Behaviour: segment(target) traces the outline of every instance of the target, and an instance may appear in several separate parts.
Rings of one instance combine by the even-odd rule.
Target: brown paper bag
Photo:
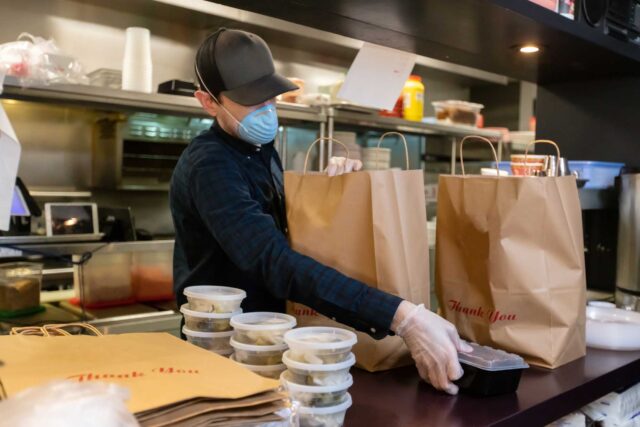
[[[586,291],[581,211],[575,177],[529,177],[464,176],[463,149],[464,138],[460,147],[463,176],[441,175],[439,181],[436,251],[436,290],[443,316],[455,324],[461,336],[473,341],[522,355],[530,363],[552,369],[585,355],[585,315]]]
[[[32,336],[24,335],[0,336],[0,359],[4,364],[0,369],[0,380],[8,397],[30,387],[37,386],[55,380],[68,379],[76,381],[103,381],[116,383],[129,389],[132,395],[126,406],[134,413],[146,411],[190,399],[201,397],[220,399],[239,399],[278,388],[278,382],[257,375],[226,358],[192,345],[166,333],[134,333],[129,334],[98,336]]]
[[[381,170],[352,173],[334,177],[322,174],[286,172],[284,177],[290,242],[293,249],[364,283],[416,303],[429,304],[428,246],[423,174],[421,170]],[[378,341],[363,333],[358,333],[358,342],[354,349],[358,366],[370,371],[378,371],[413,363],[401,338],[391,336]],[[288,310],[297,317],[299,326],[343,326],[300,304],[292,303]]]

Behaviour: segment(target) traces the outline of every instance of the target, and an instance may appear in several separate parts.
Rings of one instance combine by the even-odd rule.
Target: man
[[[176,234],[174,262],[174,284],[179,305],[185,302],[182,292],[185,286],[207,284],[226,285],[243,288],[248,293],[243,305],[245,311],[285,311],[286,299],[305,304],[325,315],[379,339],[393,332],[403,337],[415,360],[421,377],[440,389],[455,395],[457,388],[452,382],[462,375],[456,351],[469,351],[468,346],[461,342],[453,325],[424,308],[361,283],[292,250],[288,245],[282,167],[273,143],[278,127],[274,98],[281,93],[296,89],[295,85],[276,73],[270,51],[265,42],[256,35],[238,30],[220,29],[205,40],[197,52],[195,66],[199,89],[195,95],[205,111],[215,119],[215,125],[208,131],[195,138],[181,156],[172,177],[170,199]],[[353,162],[331,159],[331,172],[336,175],[362,166]]]

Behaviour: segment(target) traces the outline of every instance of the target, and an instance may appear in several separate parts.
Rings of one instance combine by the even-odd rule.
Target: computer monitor
[[[17,184],[14,189],[11,208],[10,212],[11,216],[16,216],[27,217],[31,216],[31,212],[27,203],[25,196],[20,188]]]

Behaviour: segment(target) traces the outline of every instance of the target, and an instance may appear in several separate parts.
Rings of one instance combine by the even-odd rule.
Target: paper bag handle
[[[528,143],[525,149],[525,165],[528,165],[527,159],[528,159],[529,148],[533,145],[538,143],[543,144],[549,144],[554,146],[556,150],[557,156],[555,175],[556,176],[558,176],[559,172],[560,160],[561,156],[559,146],[554,141],[550,140],[535,140],[529,143]]]
[[[73,335],[63,328],[72,327],[77,327],[85,329],[97,336],[104,336],[98,329],[91,325],[86,323],[69,323],[67,324],[55,324],[40,326],[17,327],[10,330],[10,335],[31,335],[46,336],[46,337],[59,335],[64,336],[70,336]]]
[[[471,140],[473,139],[485,142],[490,145],[495,161],[495,166],[497,177],[500,177],[500,172],[498,163],[498,159],[496,151],[491,141],[485,137],[473,135],[470,135],[463,138],[460,143],[460,149],[459,151],[462,175],[465,176],[465,172],[463,154],[463,148],[464,144],[467,140]]]
[[[345,144],[338,140],[333,138],[325,137],[321,137],[312,142],[307,151],[305,158],[304,166],[303,170],[303,174],[306,174],[307,170],[308,162],[311,151],[315,144],[321,141],[325,140],[335,142],[341,145],[346,151],[346,158],[349,159],[349,150],[347,146]]]
[[[389,135],[399,135],[403,143],[405,150],[406,170],[409,170],[410,166],[409,160],[408,145],[405,136],[399,132],[391,131],[392,132],[387,132],[381,135],[377,147],[379,149],[382,142],[385,137]],[[379,150],[377,150],[375,156],[375,161],[376,165],[378,164],[378,160]]]

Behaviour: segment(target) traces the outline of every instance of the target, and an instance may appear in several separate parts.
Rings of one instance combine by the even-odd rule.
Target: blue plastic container
[[[569,168],[572,172],[577,171],[580,178],[588,180],[584,188],[599,189],[606,189],[614,186],[615,177],[619,175],[624,163],[589,161],[569,161]]]

